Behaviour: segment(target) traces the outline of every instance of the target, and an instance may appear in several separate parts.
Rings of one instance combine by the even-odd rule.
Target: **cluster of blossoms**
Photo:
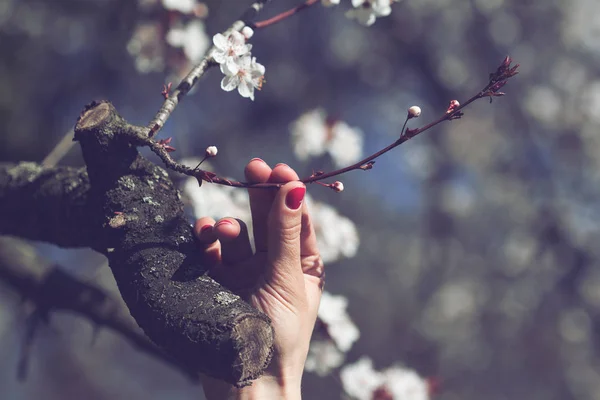
[[[351,0],[352,6],[355,7],[346,13],[346,16],[351,19],[356,19],[361,25],[369,26],[373,24],[378,17],[384,17],[390,15],[392,3],[400,1],[398,0]],[[322,0],[322,4],[326,6],[332,6],[340,4],[340,0]]]
[[[357,161],[362,157],[363,145],[363,134],[359,129],[351,127],[345,122],[328,118],[322,109],[316,109],[305,113],[290,125],[291,133],[291,137],[295,155],[299,160],[304,161],[312,157],[317,157],[327,153],[330,155],[335,165],[339,168],[344,167]]]
[[[134,59],[136,68],[140,73],[161,72],[166,68],[170,71],[176,72],[178,76],[183,76],[190,66],[200,61],[209,47],[210,40],[206,33],[205,26],[203,20],[208,14],[208,9],[205,4],[196,0],[138,0],[138,5],[142,14],[153,15],[151,19],[140,19],[133,32],[132,36],[127,45],[127,50]],[[169,18],[156,18],[155,15],[165,15]]]
[[[394,366],[382,371],[377,371],[373,369],[373,363],[369,358],[363,357],[353,364],[346,365],[341,371],[340,376],[343,387],[346,393],[354,399],[361,400],[381,400],[385,399],[402,400],[430,400],[430,395],[433,390],[432,384],[418,375],[414,370],[408,369],[401,366]]]
[[[242,97],[249,98],[254,101],[254,89],[260,90],[264,82],[265,67],[261,64],[257,63],[255,57],[252,57],[251,52],[252,45],[245,42],[253,36],[253,30],[246,26],[241,32],[233,31],[227,36],[220,33],[215,35],[213,39],[214,48],[210,56],[216,63],[220,64],[221,71],[225,76],[221,82],[221,88],[226,91],[231,91],[237,88],[239,93]]]
[[[355,341],[359,338],[360,334],[359,330],[350,318],[346,311],[348,300],[343,296],[337,296],[324,291],[321,300],[318,312],[318,317],[317,328],[310,345],[309,352],[305,365],[306,370],[322,376],[328,375],[332,370],[342,365],[345,358],[345,353],[349,351]]]
[[[340,378],[344,391],[350,398],[358,400],[429,400],[431,395],[435,388],[434,383],[422,378],[416,371],[397,365],[393,366],[382,371],[376,371],[373,367],[373,361],[366,357],[362,357],[356,362],[342,367],[340,371]],[[347,313],[348,300],[343,296],[338,296],[323,292],[318,314],[318,319],[306,362],[305,369],[320,376],[326,376],[343,364],[345,360],[345,355],[360,336],[360,332]]]

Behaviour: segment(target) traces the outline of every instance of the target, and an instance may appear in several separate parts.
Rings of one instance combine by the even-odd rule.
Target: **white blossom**
[[[215,47],[211,55],[215,62],[221,64],[231,65],[235,64],[238,58],[249,53],[252,47],[252,45],[244,43],[246,40],[243,34],[237,31],[234,31],[226,37],[223,34],[219,33],[213,36],[213,43]]]
[[[345,352],[349,351],[355,341],[359,338],[360,334],[359,330],[350,318],[346,311],[348,300],[343,296],[336,296],[324,291],[322,295],[317,317],[326,324],[328,333],[340,351]]]
[[[354,223],[349,219],[339,214],[336,209],[322,202],[314,201],[308,194],[306,200],[312,219],[317,239],[318,247],[320,251],[323,262],[327,264],[338,260],[343,257],[348,258],[355,256],[360,242],[357,229]]]
[[[339,350],[333,341],[329,340],[317,340],[319,339],[311,341],[309,351],[305,365],[305,370],[312,372],[320,376],[326,376],[334,369],[339,367],[343,362],[345,357],[343,352]]]
[[[363,144],[363,135],[360,129],[351,127],[346,123],[341,121],[336,123],[335,123],[331,129],[331,138],[328,143],[327,150],[331,156],[337,168],[341,168],[351,164],[359,160],[362,156]]]
[[[394,0],[370,0],[371,7],[373,11],[377,17],[387,16],[391,14],[391,5]]]
[[[290,125],[294,153],[299,160],[305,161],[311,157],[320,156],[325,153],[326,149],[325,145],[327,138],[327,128],[325,124],[326,113],[321,109],[315,109],[303,114],[295,121]]]
[[[361,25],[370,26],[375,22],[377,17],[382,17],[390,15],[391,11],[391,4],[399,0],[352,0],[353,9],[347,11],[346,16],[351,19],[356,19]]]
[[[429,386],[426,380],[419,376],[415,371],[399,366],[394,366],[382,371],[377,371],[373,369],[372,361],[368,357],[363,357],[355,363],[350,364],[342,368],[340,375],[343,387],[346,393],[357,400],[371,400],[375,391],[379,389],[385,389],[391,396],[395,400],[429,400]]]
[[[135,65],[138,72],[145,73],[163,70],[165,65],[165,57],[164,59],[165,48],[164,43],[161,38],[161,29],[159,23],[139,23],[136,27],[130,40],[127,45],[127,49],[130,55],[135,58]]]
[[[291,137],[294,153],[298,159],[304,161],[311,157],[321,156],[326,152],[330,154],[334,163],[338,168],[346,166],[357,161],[361,158],[363,149],[363,134],[359,129],[350,127],[347,123],[340,121],[328,123],[326,119],[326,113],[321,109],[316,109],[307,112],[300,116],[295,122],[290,125],[291,133]]]
[[[345,392],[350,396],[358,400],[372,400],[374,391],[383,384],[384,378],[381,374],[373,369],[372,360],[366,357],[363,357],[356,362],[345,366],[340,370],[340,378]]]
[[[249,98],[254,101],[254,89],[260,90],[264,81],[265,67],[261,64],[257,63],[255,58],[247,54],[232,63],[225,63],[221,64],[221,70],[225,75],[221,82],[221,88],[226,91],[231,91],[237,88],[239,93],[242,97]]]
[[[162,0],[163,7],[168,10],[178,11],[185,14],[189,14],[193,13],[194,9],[198,4],[196,0]]]
[[[393,366],[383,371],[383,384],[393,396],[393,400],[429,400],[429,385],[427,381],[420,376],[413,370],[398,366]]]
[[[209,46],[209,40],[205,30],[205,26],[203,22],[198,20],[194,20],[186,25],[174,28],[173,28],[167,33],[166,40],[172,47],[183,48],[184,53],[189,60],[194,63],[201,60]]]

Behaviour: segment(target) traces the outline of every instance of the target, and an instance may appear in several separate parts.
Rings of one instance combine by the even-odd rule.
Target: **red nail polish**
[[[215,227],[227,225],[233,225],[232,221],[225,219],[220,221],[216,224],[215,223]]]
[[[199,234],[201,234],[208,231],[208,230],[212,230],[213,226],[209,224],[202,226],[199,232]]]
[[[287,207],[293,210],[297,210],[302,204],[305,195],[306,189],[305,187],[298,187],[291,190],[286,196],[285,202]]]
[[[260,158],[253,158],[249,161],[251,162],[255,161],[259,161],[263,163],[265,163],[265,161]]]

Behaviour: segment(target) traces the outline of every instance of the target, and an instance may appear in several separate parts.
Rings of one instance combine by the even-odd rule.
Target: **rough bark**
[[[6,237],[0,237],[0,280],[16,291],[23,300],[27,300],[34,305],[39,314],[45,317],[52,312],[57,311],[71,312],[80,315],[94,323],[98,328],[103,327],[108,328],[119,334],[140,350],[172,366],[188,376],[193,380],[198,380],[197,372],[185,368],[159,348],[143,333],[122,303],[94,285],[78,279],[67,273],[61,267],[52,264],[38,255],[34,247],[22,240]],[[27,353],[21,356],[27,357]]]
[[[106,255],[122,295],[137,323],[152,340],[187,369],[195,370],[240,386],[260,376],[270,361],[272,351],[273,331],[268,318],[206,275],[189,223],[185,218],[179,195],[165,171],[138,154],[135,138],[143,128],[131,125],[118,115],[111,103],[101,102],[88,106],[79,119],[75,128],[75,140],[80,142],[88,172],[69,168],[43,168],[31,163],[0,166],[0,233],[46,241],[63,246],[88,246]]]

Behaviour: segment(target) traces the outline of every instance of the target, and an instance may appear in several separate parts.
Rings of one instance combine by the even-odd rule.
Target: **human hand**
[[[246,178],[249,182],[258,183],[270,182],[285,183],[279,190],[249,189],[256,252],[253,254],[246,226],[242,221],[227,217],[217,221],[207,217],[196,220],[194,232],[200,243],[211,274],[216,280],[241,296],[248,302],[271,318],[274,331],[274,354],[271,364],[266,373],[249,387],[238,389],[209,378],[203,380],[205,392],[208,399],[241,398],[300,398],[300,383],[324,283],[324,267],[317,247],[315,234],[304,199],[306,189],[295,172],[285,164],[278,164],[273,170],[261,159],[252,159],[245,169]]]

